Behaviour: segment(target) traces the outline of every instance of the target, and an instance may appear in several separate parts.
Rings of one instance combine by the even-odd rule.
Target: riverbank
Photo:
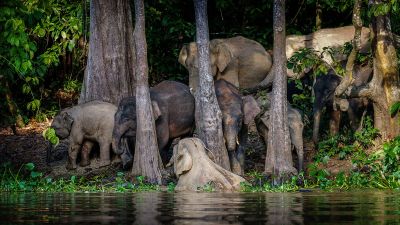
[[[262,173],[264,166],[265,156],[261,139],[253,135],[250,139],[250,144],[247,154],[245,179],[250,183],[242,185],[242,192],[280,192],[310,190],[344,190],[366,188],[393,189],[400,188],[400,168],[399,164],[400,148],[400,139],[396,139],[389,143],[379,144],[371,142],[375,131],[366,128],[362,133],[354,135],[348,134],[329,138],[319,144],[317,154],[311,142],[305,142],[305,172],[299,174],[286,183],[278,187],[271,186],[268,180]],[[111,166],[100,168],[96,158],[96,151],[90,165],[86,167],[80,167],[72,172],[65,169],[67,150],[67,143],[61,142],[56,148],[52,148],[51,144],[42,137],[42,132],[50,125],[50,121],[42,123],[31,123],[25,128],[17,130],[17,135],[13,134],[10,128],[0,129],[0,168],[1,176],[0,191],[15,192],[24,191],[47,192],[129,192],[152,191],[172,191],[176,182],[171,175],[171,167],[166,177],[165,182],[162,186],[147,184],[144,177],[129,177],[129,171],[123,171],[117,158],[115,158]],[[199,191],[213,191],[213,186],[210,184],[203,187],[199,187]]]

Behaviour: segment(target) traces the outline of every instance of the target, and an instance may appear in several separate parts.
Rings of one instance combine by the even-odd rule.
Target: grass
[[[17,170],[12,169],[11,165],[6,163],[0,166],[1,170],[0,191],[7,192],[133,192],[156,191],[160,191],[160,186],[146,183],[143,176],[137,176],[134,183],[127,180],[125,174],[121,172],[118,172],[115,178],[109,178],[102,176],[95,176],[91,178],[72,176],[68,179],[61,178],[59,179],[55,179],[43,176],[43,173],[34,170],[35,167],[33,163],[29,163],[24,165]]]

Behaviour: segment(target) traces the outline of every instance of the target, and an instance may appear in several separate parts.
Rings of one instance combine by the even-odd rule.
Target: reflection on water
[[[97,193],[87,194],[83,193],[73,194],[58,193],[54,194],[42,193],[44,194],[22,193],[16,194],[0,193],[0,224],[43,224],[47,223],[58,224],[62,223],[75,224],[253,224],[400,224],[400,192],[384,192],[376,190],[359,192],[327,193],[314,192],[308,193],[256,193],[252,194],[242,193],[152,193],[118,194]]]

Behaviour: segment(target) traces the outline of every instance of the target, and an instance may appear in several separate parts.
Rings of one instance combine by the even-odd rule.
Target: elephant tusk
[[[238,137],[236,137],[236,141],[237,145],[240,145]]]

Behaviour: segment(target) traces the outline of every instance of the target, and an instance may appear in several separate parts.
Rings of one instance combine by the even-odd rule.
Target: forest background
[[[45,1],[37,0],[15,1],[8,0],[0,2],[0,96],[7,101],[0,101],[0,126],[16,125],[22,127],[31,120],[40,122],[52,117],[62,108],[76,103],[80,93],[84,70],[86,66],[89,36],[89,1],[68,1],[62,0]],[[195,31],[193,5],[191,1],[157,1],[145,1],[146,21],[146,35],[148,46],[149,78],[151,86],[167,79],[188,82],[187,72],[177,61],[180,48],[183,44],[194,41]],[[259,42],[267,49],[272,49],[272,1],[218,0],[208,2],[208,14],[210,33],[210,39],[231,37],[241,35]],[[305,0],[286,2],[286,34],[307,34],[322,28],[351,25],[353,5],[353,1],[337,0]],[[363,7],[362,18],[365,25],[370,24],[371,15],[391,12],[391,24],[393,33],[400,34],[399,2],[392,0],[373,8]],[[310,87],[297,95],[291,102],[303,111],[306,117],[311,118],[312,101]],[[305,129],[305,137],[310,136],[309,129]],[[328,143],[326,149],[332,145]],[[309,121],[306,125],[311,126]]]

